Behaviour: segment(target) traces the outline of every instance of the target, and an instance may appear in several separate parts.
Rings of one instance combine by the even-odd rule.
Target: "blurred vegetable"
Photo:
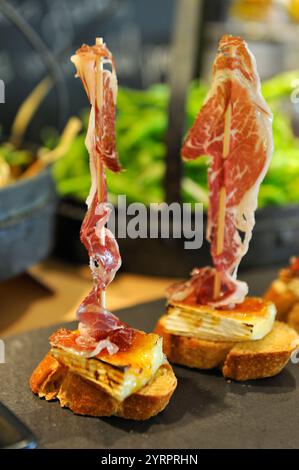
[[[139,201],[146,204],[163,201],[164,197],[163,181],[164,173],[165,138],[167,123],[167,110],[169,91],[167,85],[155,85],[145,91],[138,91],[120,88],[118,98],[117,132],[119,153],[124,170],[121,176],[108,172],[107,177],[111,201],[115,202],[117,194],[126,194],[128,202]],[[275,150],[271,167],[262,185],[259,197],[259,206],[278,205],[299,202],[299,141],[293,134],[289,110],[285,110],[283,105],[286,100],[290,104],[290,95],[299,84],[299,71],[282,73],[263,83],[263,93],[274,114],[273,126]],[[85,200],[89,190],[90,184],[88,155],[84,144],[88,115],[88,110],[82,117],[84,131],[75,137],[64,157],[57,161],[52,170],[57,183],[58,190],[62,196],[73,197],[81,201]],[[207,180],[207,156],[184,164],[184,176],[182,182],[183,200],[189,202],[203,202],[206,207],[208,199]],[[206,96],[207,88],[204,84],[193,83],[190,87],[187,104],[187,127],[190,127]],[[47,140],[52,141],[48,134]]]
[[[9,182],[11,177],[10,168],[10,167],[6,161],[2,158],[0,158],[0,187],[6,186]]]
[[[53,139],[53,131],[50,131],[52,139],[49,138],[49,132],[46,130],[42,133],[46,144],[45,148],[38,149],[22,149],[23,139],[27,128],[33,116],[39,107],[41,103],[53,85],[53,81],[50,77],[46,77],[40,82],[22,103],[15,117],[12,127],[9,142],[3,142],[0,148],[0,188],[13,183],[17,179],[22,178],[26,178],[34,176],[44,169],[47,165],[51,164],[65,154],[81,128],[81,121],[76,117],[70,118],[60,138],[56,132]]]
[[[241,20],[251,20],[260,21],[265,19],[269,13],[270,9],[272,5],[272,0],[233,0],[232,4],[230,8],[230,13],[237,18]]]
[[[4,142],[0,147],[0,188],[13,183],[15,180],[32,177],[42,171],[45,167],[61,158],[68,150],[70,146],[81,129],[82,125],[81,121],[76,117],[71,117],[60,136],[56,132],[54,138],[52,130],[51,132],[52,138],[49,137],[49,130],[45,133],[47,146],[36,149],[19,149],[11,142]]]
[[[17,179],[28,166],[30,166],[34,159],[32,152],[24,149],[20,150],[16,149],[11,143],[5,143],[0,146],[1,178],[1,182],[0,186],[2,187],[12,183]]]
[[[288,12],[292,20],[296,22],[299,22],[299,0],[288,0],[288,6],[287,4]]]

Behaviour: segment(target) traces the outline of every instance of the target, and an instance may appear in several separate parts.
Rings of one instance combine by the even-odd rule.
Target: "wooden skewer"
[[[217,243],[216,250],[217,256],[221,254],[223,250],[224,240],[225,217],[226,197],[226,191],[225,187],[220,188],[219,199],[219,208],[218,217],[217,238]]]
[[[217,239],[216,254],[219,255],[222,253],[224,244],[225,214],[226,202],[226,191],[225,187],[221,187],[219,195],[218,223],[217,232]],[[231,122],[232,112],[231,103],[229,103],[228,107],[225,114],[224,130],[223,147],[223,160],[227,157],[229,153],[230,133]],[[221,276],[220,272],[216,271],[215,275],[214,284],[214,289],[213,294],[215,300],[219,297],[221,289]]]
[[[103,78],[102,69],[103,71],[102,63],[102,59],[98,58],[96,62],[96,89],[95,98],[98,108],[101,109],[102,102],[103,98]],[[98,202],[100,202],[103,194],[103,187],[104,186],[103,175],[104,171],[103,164],[98,157],[97,162],[97,190]],[[104,309],[106,306],[106,294],[105,290],[101,290],[101,305]],[[103,226],[101,230],[100,237],[101,245],[105,245],[105,229]],[[103,45],[103,39],[97,36],[96,41],[96,45]]]

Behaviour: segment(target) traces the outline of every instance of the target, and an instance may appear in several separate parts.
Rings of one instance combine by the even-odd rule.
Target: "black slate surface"
[[[298,419],[299,392],[296,388],[296,383],[299,379],[299,365],[290,364],[278,377],[243,384],[225,380],[220,374],[214,371],[202,372],[181,367],[174,367],[178,380],[178,387],[167,409],[159,415],[146,422],[136,422],[113,418],[102,419],[76,416],[66,409],[61,409],[57,402],[48,403],[33,396],[28,387],[28,379],[34,367],[48,350],[48,336],[55,328],[51,327],[30,332],[6,339],[6,364],[0,364],[0,375],[1,379],[0,400],[14,411],[35,433],[42,448],[214,448],[299,448],[299,427]],[[163,311],[164,301],[157,301],[118,311],[119,316],[136,327],[151,331],[156,320]],[[252,272],[245,276],[252,288],[252,293],[261,294],[276,272],[272,270]]]

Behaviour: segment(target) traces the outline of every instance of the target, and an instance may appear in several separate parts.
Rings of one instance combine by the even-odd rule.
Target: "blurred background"
[[[91,285],[86,253],[79,240],[80,225],[85,212],[85,201],[90,185],[88,158],[84,143],[89,109],[80,81],[74,79],[74,68],[69,58],[82,43],[92,44],[96,36],[102,36],[115,57],[119,84],[117,124],[118,148],[124,171],[121,175],[108,173],[109,199],[117,205],[117,194],[126,194],[128,202],[140,201],[146,204],[164,201],[201,202],[207,207],[207,160],[202,158],[182,166],[179,151],[182,139],[195,117],[209,88],[211,69],[219,38],[225,33],[240,35],[247,41],[256,58],[264,95],[274,114],[274,132],[275,150],[272,164],[260,192],[256,227],[250,249],[241,266],[245,277],[272,272],[299,251],[299,101],[299,84],[299,0],[105,0],[0,0],[0,79],[5,83],[5,103],[1,104],[0,193],[0,333],[7,334],[72,318],[75,307]],[[183,249],[183,240],[119,239],[123,263],[121,272],[109,290],[109,308],[116,308],[161,297],[171,277],[186,277],[193,266],[210,262],[207,243],[197,252]]]

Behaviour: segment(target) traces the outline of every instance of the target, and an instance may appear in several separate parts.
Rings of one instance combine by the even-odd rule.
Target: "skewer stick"
[[[216,254],[219,255],[222,253],[224,244],[225,214],[226,202],[226,191],[225,187],[221,187],[219,195],[218,221],[217,232],[217,239]],[[223,145],[223,160],[227,157],[229,153],[230,133],[231,122],[232,112],[231,103],[229,103],[225,115]],[[214,290],[213,294],[215,300],[219,297],[221,289],[221,275],[217,270],[215,274],[214,285]]]
[[[226,198],[226,191],[225,187],[220,188],[219,201],[219,210],[218,217],[217,238],[217,243],[216,250],[217,256],[221,254],[223,250],[224,240],[225,216]]]
[[[102,70],[103,72],[102,58],[98,58],[96,62],[96,88],[95,99],[98,107],[100,110],[102,106],[103,94],[103,77]],[[104,184],[103,176],[104,170],[103,164],[99,158],[97,158],[97,190],[98,202],[100,202],[103,194]],[[106,306],[106,294],[105,290],[101,290],[101,305],[104,309]],[[105,245],[105,229],[103,226],[100,233],[100,239],[101,245]],[[103,39],[97,36],[96,41],[96,45],[103,45]]]

